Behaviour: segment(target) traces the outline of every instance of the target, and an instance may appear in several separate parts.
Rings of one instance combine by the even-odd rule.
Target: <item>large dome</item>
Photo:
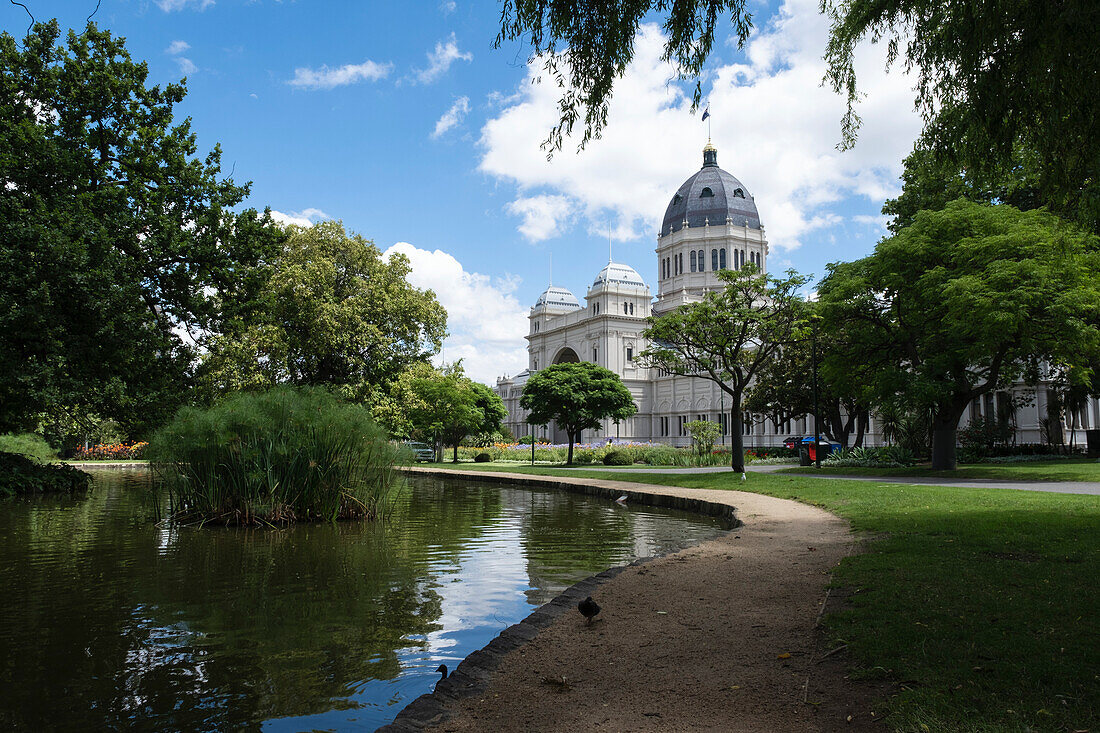
[[[550,285],[538,298],[534,307],[537,308],[541,306],[556,310],[573,310],[582,308],[579,301],[569,290],[561,287]]]
[[[622,288],[634,288],[640,290],[646,290],[647,286],[637,271],[625,264],[610,262],[596,275],[593,287],[609,284]]]
[[[736,225],[757,229],[761,228],[760,218],[752,197],[740,181],[717,166],[717,151],[709,143],[704,150],[704,166],[680,186],[666,209],[659,235],[664,236],[683,228],[685,219],[689,227],[701,227],[708,223],[712,225],[724,225],[728,218]]]

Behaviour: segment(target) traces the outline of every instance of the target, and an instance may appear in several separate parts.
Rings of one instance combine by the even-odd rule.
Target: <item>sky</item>
[[[659,57],[664,41],[656,18],[639,29],[633,63],[617,83],[604,136],[578,152],[579,134],[549,161],[541,145],[557,120],[557,88],[538,81],[541,66],[520,42],[493,47],[500,16],[500,2],[333,0],[100,0],[23,1],[38,20],[56,17],[63,28],[83,28],[88,18],[126,39],[132,57],[148,62],[151,85],[187,79],[188,95],[176,115],[191,118],[201,152],[221,144],[224,171],[252,184],[247,206],[270,207],[279,220],[303,224],[330,218],[369,238],[385,253],[400,252],[410,257],[413,285],[432,288],[448,312],[448,336],[441,359],[462,359],[468,375],[489,384],[525,369],[529,309],[552,278],[581,299],[610,256],[635,268],[656,293],[656,232],[673,192],[700,167],[708,127],[691,108],[690,90]],[[845,100],[822,83],[828,25],[815,0],[749,0],[755,28],[745,48],[739,50],[726,23],[703,74],[703,91],[720,166],[742,181],[758,206],[770,247],[768,267],[773,274],[790,268],[820,279],[828,263],[866,256],[886,231],[881,203],[899,192],[902,162],[920,131],[911,80],[898,67],[887,69],[884,48],[868,44],[857,51],[863,125],[855,148],[838,151]],[[30,19],[21,7],[0,5],[0,29],[22,38]]]

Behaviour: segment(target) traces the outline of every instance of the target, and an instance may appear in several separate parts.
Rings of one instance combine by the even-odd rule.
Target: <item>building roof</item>
[[[622,289],[629,289],[648,290],[648,287],[638,272],[631,267],[621,263],[609,262],[597,275],[592,287],[598,287],[609,284]]]
[[[544,307],[563,312],[582,308],[577,298],[567,289],[557,286],[550,285],[538,298],[535,304],[534,308]]]
[[[690,227],[702,227],[708,223],[717,226],[726,224],[728,218],[735,225],[757,229],[761,228],[760,217],[752,197],[745,186],[735,177],[717,166],[717,150],[708,143],[704,151],[704,166],[680,186],[669,203],[663,218],[660,235],[664,236],[683,228],[685,220]]]

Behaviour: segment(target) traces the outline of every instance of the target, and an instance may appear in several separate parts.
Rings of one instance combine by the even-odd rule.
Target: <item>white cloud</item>
[[[180,68],[180,72],[185,75],[190,75],[197,72],[198,68],[190,59],[180,56],[175,59]]]
[[[416,71],[416,78],[421,83],[427,84],[434,81],[448,71],[452,64],[458,60],[463,60],[468,62],[472,60],[472,54],[468,52],[461,52],[458,48],[455,35],[452,31],[449,39],[445,42],[437,42],[433,51],[427,54],[429,64],[427,68]]]
[[[175,55],[183,53],[191,48],[190,44],[182,40],[175,40],[166,48],[165,53],[171,55]]]
[[[455,0],[443,0],[440,4],[440,8],[442,12],[446,15],[451,13],[455,11],[457,6]]]
[[[535,242],[555,237],[561,234],[564,226],[570,223],[578,206],[576,202],[568,196],[558,195],[540,195],[530,197],[518,198],[506,205],[506,210],[511,214],[523,217],[523,221],[517,229],[530,241]]]
[[[292,86],[309,90],[327,89],[356,83],[363,80],[370,81],[376,81],[389,75],[393,67],[391,63],[379,63],[369,60],[359,64],[349,64],[336,68],[331,68],[323,64],[318,70],[304,67],[295,68],[295,77],[287,82]]]
[[[458,98],[450,108],[437,121],[434,129],[430,136],[434,139],[437,139],[446,132],[461,123],[470,109],[469,100],[467,96],[463,96]]]
[[[305,227],[311,227],[316,220],[323,220],[331,218],[326,213],[319,209],[315,208],[306,208],[304,210],[287,214],[276,210],[271,211],[272,218],[278,223],[285,226],[294,225]]]
[[[215,0],[155,0],[155,4],[164,12],[170,12],[182,10],[188,8],[193,8],[202,11],[215,4]]]
[[[382,256],[387,258],[396,251],[408,257],[412,267],[409,280],[415,287],[432,289],[448,314],[448,336],[444,345],[446,361],[452,362],[461,358],[467,374],[473,379],[492,385],[498,375],[517,373],[527,366],[527,355],[524,338],[528,330],[527,309],[514,297],[520,281],[515,277],[494,278],[474,272],[467,272],[459,261],[449,254],[440,250],[428,251],[404,242],[398,242],[387,249]]]
[[[805,234],[840,221],[831,206],[850,196],[862,196],[875,203],[897,192],[897,177],[921,125],[913,108],[912,82],[897,70],[889,75],[884,71],[885,48],[867,45],[857,51],[857,69],[866,97],[859,110],[864,122],[857,148],[843,153],[836,151],[845,99],[820,84],[825,71],[822,56],[828,33],[827,20],[819,13],[817,0],[785,0],[774,19],[753,38],[747,49],[748,63],[716,67],[708,77],[713,136],[721,166],[739,178],[754,197],[772,245],[789,250],[799,246]],[[656,25],[645,25],[635,41],[635,59],[617,84],[603,138],[575,155],[576,137],[549,163],[539,145],[558,118],[558,87],[551,83],[531,84],[542,68],[536,59],[515,95],[482,129],[480,171],[514,183],[518,189],[509,211],[524,218],[517,228],[525,234],[561,230],[579,213],[588,219],[589,228],[605,231],[609,214],[617,219],[615,234],[620,239],[654,235],[672,192],[701,164],[701,150],[706,139],[705,125],[690,113],[690,100],[674,79],[674,69],[660,60],[664,39]],[[555,221],[532,225],[530,200],[564,196],[576,205],[538,210]]]

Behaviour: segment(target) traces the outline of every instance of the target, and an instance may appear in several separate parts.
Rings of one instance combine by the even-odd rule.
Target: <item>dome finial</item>
[[[717,150],[711,143],[709,139],[703,150],[703,167],[718,167],[717,158]]]

